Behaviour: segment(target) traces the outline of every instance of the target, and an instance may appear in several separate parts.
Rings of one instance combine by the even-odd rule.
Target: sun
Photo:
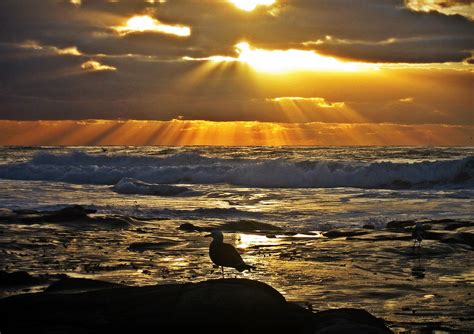
[[[275,4],[276,0],[228,0],[229,2],[233,4],[240,9],[247,11],[253,11],[256,7],[261,5],[264,6],[271,6],[271,5]]]

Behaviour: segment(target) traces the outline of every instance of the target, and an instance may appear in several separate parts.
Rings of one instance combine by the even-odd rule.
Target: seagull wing
[[[210,249],[210,254],[212,261],[216,264],[220,266],[231,267],[236,267],[240,266],[244,263],[240,255],[234,247],[229,244],[223,243],[216,245]]]

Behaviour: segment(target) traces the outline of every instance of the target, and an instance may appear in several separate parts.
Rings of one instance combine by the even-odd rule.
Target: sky
[[[112,0],[1,0],[0,5],[0,144],[9,145],[323,145],[474,145],[474,1],[466,0]]]

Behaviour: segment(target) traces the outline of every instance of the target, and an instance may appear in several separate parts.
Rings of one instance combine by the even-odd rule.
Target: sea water
[[[105,214],[119,214],[145,218],[172,218],[184,220],[209,219],[215,221],[234,219],[249,219],[267,222],[299,231],[315,231],[326,230],[335,226],[359,226],[367,224],[382,228],[387,221],[405,219],[437,219],[442,218],[473,219],[474,179],[474,148],[416,147],[115,147],[0,147],[0,208],[54,210],[68,205],[79,204]]]

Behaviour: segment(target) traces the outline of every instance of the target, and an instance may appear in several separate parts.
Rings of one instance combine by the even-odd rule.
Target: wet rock
[[[366,230],[365,230],[350,228],[340,228],[342,229],[332,230],[323,233],[323,236],[330,238],[350,237],[364,235],[370,232]]]
[[[387,223],[386,228],[388,229],[399,230],[403,230],[407,228],[411,228],[411,227],[415,226],[416,222],[413,220],[406,220],[404,221],[391,221]]]
[[[139,242],[133,243],[126,249],[133,251],[141,252],[151,250],[162,250],[168,248],[177,246],[183,243],[177,241],[171,240],[165,240],[167,241],[153,242]]]
[[[84,226],[87,224],[97,224],[106,225],[114,227],[124,227],[136,223],[136,219],[130,217],[109,215],[107,216],[90,216],[88,215],[96,213],[96,210],[85,208],[79,205],[75,205],[55,211],[16,210],[11,214],[7,216],[2,216],[0,211],[0,220],[6,223],[23,224],[29,225],[30,224],[50,223],[59,224],[76,224],[79,226]]]
[[[14,286],[27,285],[31,285],[36,284],[40,281],[38,278],[31,275],[25,271],[18,271],[9,273],[9,272],[4,271],[0,271],[0,286],[3,287]]]
[[[281,231],[281,228],[270,224],[251,220],[241,220],[237,221],[232,221],[224,224],[219,227],[222,231],[237,232],[248,232],[271,231]]]
[[[15,212],[9,209],[1,208],[0,211],[0,221],[12,219],[16,214]]]
[[[412,240],[412,238],[411,234],[394,232],[388,231],[370,231],[372,232],[362,235],[347,237],[347,240],[353,240],[374,241],[399,241]]]
[[[177,228],[180,230],[191,232],[199,232],[203,231],[203,228],[195,225],[191,223],[183,223]]]
[[[467,245],[474,248],[474,228],[472,227],[464,227],[466,228],[461,228],[456,231],[457,232],[452,233],[448,233],[441,236],[440,241],[447,243],[458,243]]]
[[[80,292],[111,288],[124,287],[124,285],[108,282],[89,279],[81,278],[72,278],[67,276],[62,278],[58,281],[51,284],[45,291],[49,293],[66,292]]]
[[[444,230],[450,230],[450,231],[458,229],[464,227],[468,227],[473,225],[471,222],[457,221],[449,223],[445,226],[444,225]]]

